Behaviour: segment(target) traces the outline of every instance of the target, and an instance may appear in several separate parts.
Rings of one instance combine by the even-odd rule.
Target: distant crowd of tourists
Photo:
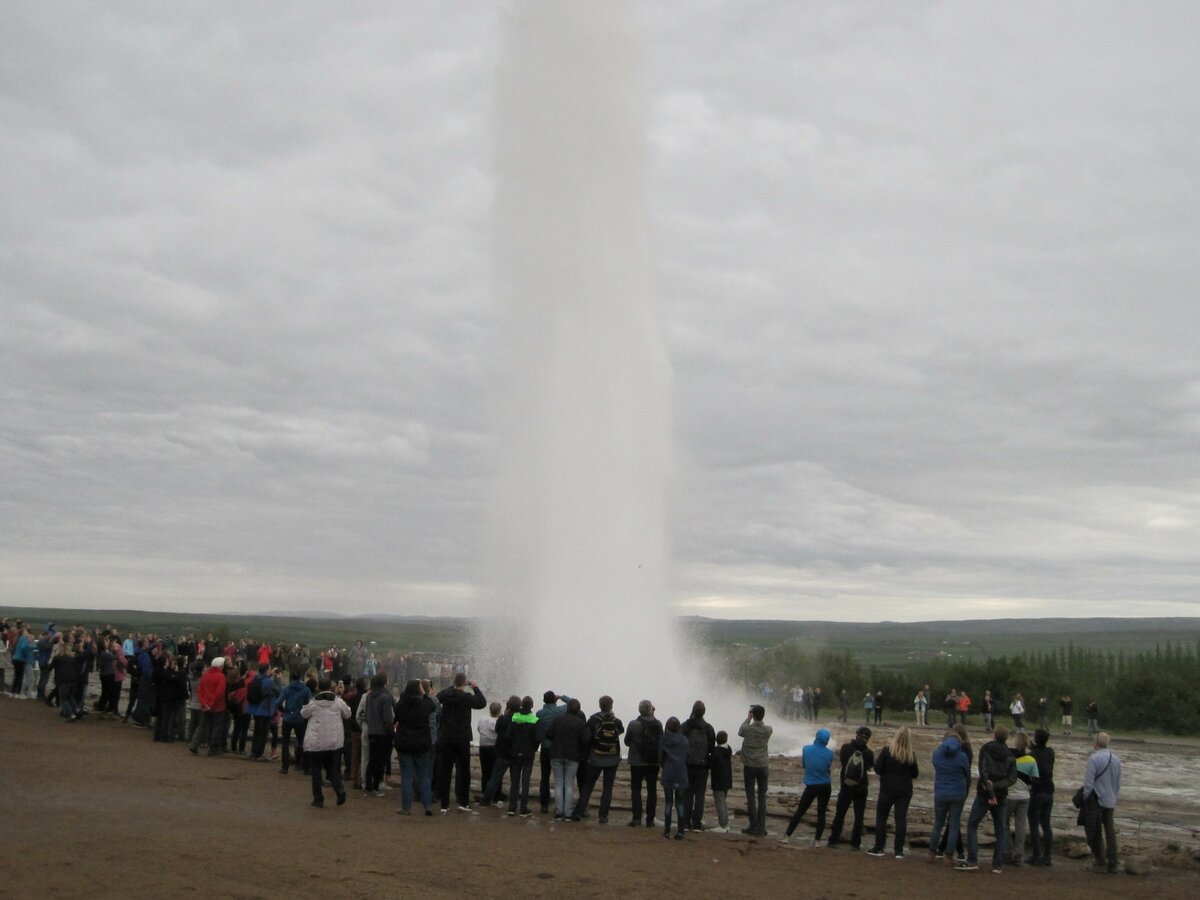
[[[0,622],[0,646],[13,669],[9,697],[45,699],[71,724],[93,714],[152,729],[157,742],[186,741],[191,754],[239,754],[256,763],[279,762],[281,775],[298,767],[311,779],[313,807],[325,806],[325,787],[342,806],[351,788],[372,797],[386,797],[394,759],[399,769],[399,814],[477,813],[479,807],[507,807],[507,816],[532,816],[531,783],[535,765],[540,771],[536,801],[542,815],[573,823],[587,819],[598,783],[597,822],[608,824],[616,772],[623,761],[630,767],[631,827],[656,828],[661,787],[663,836],[682,840],[688,831],[730,831],[729,793],[733,788],[733,753],[728,734],[707,723],[705,703],[696,700],[686,718],[659,719],[652,701],[643,699],[627,728],[605,695],[587,716],[579,699],[547,690],[538,706],[530,695],[489,703],[462,660],[450,664],[450,684],[437,691],[432,678],[408,678],[398,696],[390,691],[388,671],[372,672],[361,641],[344,657],[344,671],[321,653],[319,663],[265,642],[168,641],[152,635],[122,637],[110,628],[58,632],[51,622],[36,640],[24,623]],[[1047,729],[1037,728],[1031,740],[1020,726],[1010,748],[1008,727],[988,721],[992,739],[973,752],[958,691],[953,691],[955,717],[932,756],[934,821],[927,860],[949,860],[963,873],[979,869],[978,830],[989,817],[996,837],[990,870],[999,874],[1005,865],[1051,865],[1051,815],[1055,794],[1055,756]],[[812,846],[861,848],[871,775],[878,781],[872,856],[884,857],[890,821],[894,823],[893,857],[907,857],[907,815],[919,769],[908,726],[900,726],[885,745],[872,750],[869,723],[835,751],[826,727],[801,751],[805,789],[780,841],[792,844],[801,821],[815,805]],[[1120,789],[1121,763],[1098,730],[1076,801],[1098,873],[1117,872],[1118,861],[1113,815]],[[747,819],[743,834],[765,838],[771,728],[764,705],[753,704],[738,727]],[[471,748],[478,737],[479,792],[471,796]],[[836,760],[839,788],[827,841],[825,831]],[[87,687],[92,673],[99,677],[100,693],[91,711],[86,707]],[[705,823],[706,793],[711,793],[716,825]],[[124,714],[118,708],[125,683],[128,687]],[[852,817],[848,839],[842,840],[847,816]],[[1027,823],[1032,854],[1025,857]],[[961,820],[969,798],[964,840]]]
[[[995,727],[999,707],[990,689],[985,691],[977,707],[965,689],[951,688],[940,703],[935,702],[933,689],[927,683],[913,696],[912,707],[916,725],[930,726],[930,713],[940,709],[945,715],[947,729],[959,722],[966,725],[970,715],[979,714],[984,732],[991,732]],[[1037,728],[1049,731],[1052,709],[1057,706],[1063,735],[1073,734],[1074,699],[1066,692],[1053,700],[1043,695],[1027,707],[1023,693],[1017,692],[1010,699],[1008,710],[1014,732],[1024,733],[1027,719]],[[778,690],[768,682],[762,682],[756,688],[767,706],[775,705],[783,719],[803,719],[812,723],[819,720],[823,701],[822,688],[786,685]],[[884,723],[885,700],[883,690],[867,691],[860,702],[866,725],[880,725]],[[1084,708],[1089,738],[1100,732],[1098,703],[1091,699]],[[838,722],[848,723],[851,703],[847,689],[842,689],[837,696]]]

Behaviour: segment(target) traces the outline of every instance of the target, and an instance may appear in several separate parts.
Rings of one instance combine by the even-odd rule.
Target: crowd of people
[[[313,807],[323,807],[328,787],[339,807],[352,789],[374,797],[386,796],[394,764],[399,768],[399,814],[412,815],[418,803],[425,816],[507,805],[508,816],[532,816],[531,775],[540,760],[537,802],[543,815],[576,823],[588,817],[598,784],[597,822],[609,822],[616,773],[623,760],[630,769],[631,827],[657,827],[662,788],[662,836],[682,840],[689,831],[730,831],[729,792],[734,788],[731,736],[707,722],[705,703],[697,701],[686,718],[659,719],[651,700],[642,700],[628,727],[614,714],[612,697],[599,697],[597,710],[586,716],[580,699],[547,690],[539,707],[530,695],[489,703],[462,658],[446,665],[418,659],[426,674],[435,663],[451,683],[438,691],[432,678],[408,677],[397,695],[388,669],[375,666],[360,640],[351,651],[311,654],[301,645],[183,639],[118,634],[113,628],[57,630],[51,622],[36,637],[25,623],[0,621],[0,682],[11,667],[10,698],[43,699],[70,724],[92,715],[153,729],[155,742],[186,741],[191,754],[240,754],[252,762],[279,762],[281,775],[299,767],[311,780]],[[966,725],[971,706],[967,692],[954,689],[946,697],[947,731],[932,755],[934,823],[927,860],[954,862],[959,872],[979,869],[979,826],[990,817],[996,839],[990,867],[997,873],[1006,865],[1051,865],[1055,756],[1048,729],[1038,727],[1030,741],[1014,708],[1014,742],[1006,725],[995,724],[990,692],[985,692],[983,708],[990,739],[974,754]],[[907,814],[920,768],[908,726],[900,726],[885,745],[872,749],[870,721],[834,752],[831,731],[822,727],[802,753],[804,791],[780,841],[792,843],[803,819],[816,806],[811,846],[861,848],[872,773],[878,782],[871,856],[884,856],[891,822],[893,857],[907,856]],[[1113,815],[1120,789],[1121,763],[1098,728],[1077,799],[1097,872],[1116,872],[1118,861]],[[738,729],[747,819],[743,834],[765,837],[772,728],[764,704],[753,704]],[[819,689],[786,689],[791,715],[819,716]],[[863,699],[868,718],[879,722],[884,700],[878,692]],[[919,724],[927,724],[928,684],[913,701]],[[471,748],[478,737],[479,792],[472,795]],[[825,831],[836,761],[838,790],[827,841]],[[1071,728],[1070,696],[1060,698],[1064,728]],[[95,674],[100,693],[89,710],[88,686]],[[709,793],[717,824],[704,821]],[[1025,858],[1026,824],[1033,853]]]

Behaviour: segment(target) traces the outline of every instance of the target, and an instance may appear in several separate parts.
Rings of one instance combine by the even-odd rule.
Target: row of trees
[[[1058,699],[1066,693],[1074,699],[1076,724],[1084,723],[1084,706],[1092,700],[1099,704],[1101,727],[1119,730],[1141,730],[1177,734],[1200,734],[1200,642],[1190,645],[1173,641],[1144,652],[1104,651],[1067,644],[1048,652],[1034,651],[979,660],[940,657],[912,662],[897,668],[861,665],[849,651],[807,650],[794,641],[739,660],[736,667],[749,686],[767,682],[777,686],[799,684],[822,687],[826,708],[834,706],[841,689],[847,690],[852,710],[860,710],[864,693],[882,691],[890,718],[911,710],[916,691],[927,683],[931,686],[931,708],[936,711],[951,688],[966,689],[973,701],[973,712],[978,713],[985,688],[997,699],[997,712],[1007,714],[1011,698],[1020,691],[1027,707],[1027,721],[1033,722],[1038,699],[1048,697],[1051,722],[1058,722]]]

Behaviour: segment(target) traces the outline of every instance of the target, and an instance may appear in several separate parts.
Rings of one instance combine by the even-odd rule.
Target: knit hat
[[[224,657],[217,657],[212,660],[211,666],[215,668],[223,668],[225,664],[225,660]]]

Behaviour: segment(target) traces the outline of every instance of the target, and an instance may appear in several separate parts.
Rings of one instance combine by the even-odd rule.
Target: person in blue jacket
[[[307,723],[301,714],[301,710],[312,698],[312,693],[308,686],[301,680],[301,672],[294,671],[290,673],[289,682],[282,690],[278,706],[282,713],[282,757],[281,774],[288,774],[291,764],[291,745],[292,733],[296,735],[295,746],[295,755],[305,774],[308,774],[308,767],[302,748]]]
[[[827,809],[831,793],[831,770],[834,754],[828,746],[831,735],[827,729],[822,728],[817,731],[814,742],[802,749],[802,762],[804,769],[804,790],[799,803],[788,824],[785,836],[779,840],[783,843],[788,843],[803,816],[815,800],[817,804],[817,815],[813,846],[818,847],[824,832]]]
[[[943,826],[948,823],[948,830],[945,846],[952,849],[958,840],[963,806],[968,795],[971,777],[971,762],[962,748],[960,740],[954,731],[949,731],[941,744],[933,751],[932,762],[935,774],[934,797],[934,824],[931,835],[941,835]],[[937,859],[937,852],[931,844],[928,856],[930,863]]]

